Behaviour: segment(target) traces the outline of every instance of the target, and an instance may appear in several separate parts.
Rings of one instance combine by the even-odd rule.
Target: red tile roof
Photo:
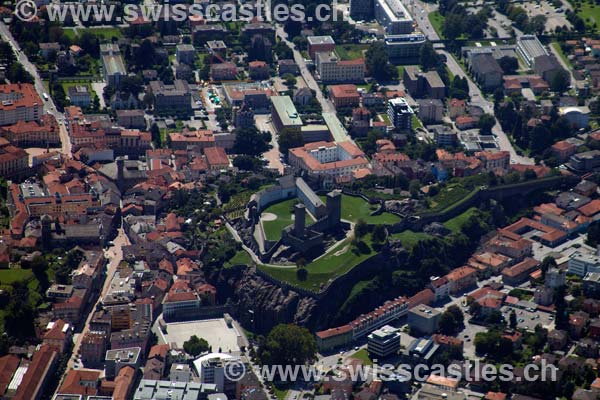
[[[321,339],[327,339],[327,338],[339,335],[348,333],[352,331],[352,327],[349,325],[344,325],[342,326],[333,328],[323,331],[317,332],[316,335]]]
[[[0,396],[4,395],[13,376],[19,365],[19,358],[13,355],[7,355],[0,358]]]
[[[57,360],[57,352],[47,345],[42,345],[38,351],[34,353],[33,358],[15,394],[14,400],[31,400],[40,395],[40,390],[43,382],[51,371],[53,366]]]
[[[225,167],[229,166],[229,160],[225,151],[222,147],[209,147],[204,149],[204,153],[206,157],[208,165],[212,167]]]
[[[121,368],[115,380],[115,385],[112,397],[113,400],[127,400],[128,395],[131,390],[135,377],[135,370],[130,366],[126,366]]]
[[[59,390],[59,393],[64,394],[71,394],[89,396],[98,395],[98,383],[100,376],[100,371],[82,370],[69,370],[63,383]]]
[[[348,84],[342,85],[335,85],[329,86],[330,96],[336,98],[360,98],[356,85]]]
[[[6,84],[0,85],[0,97],[3,98],[5,97],[10,98],[10,102],[0,102],[0,111],[13,110],[22,107],[32,107],[36,105],[42,106],[43,102],[36,91],[33,85],[26,83],[16,83],[14,84]]]
[[[452,271],[446,275],[446,278],[450,281],[457,281],[463,279],[472,275],[476,275],[477,271],[473,268],[468,266],[463,266],[458,268],[457,268]]]
[[[54,321],[53,327],[44,334],[43,339],[46,340],[65,340],[67,334],[64,329],[67,324],[64,320],[60,319]]]
[[[578,209],[579,212],[588,217],[591,217],[595,215],[599,212],[600,212],[600,199],[594,199],[589,203],[579,208]]]

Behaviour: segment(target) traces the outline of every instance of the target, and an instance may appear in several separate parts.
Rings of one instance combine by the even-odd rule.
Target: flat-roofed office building
[[[376,0],[374,10],[376,19],[381,25],[385,27],[387,33],[391,35],[405,34],[412,33],[413,31],[414,20],[400,0]]]
[[[381,328],[372,332],[372,333],[368,335],[368,341],[367,348],[369,353],[374,356],[385,357],[395,354],[400,350],[400,338],[401,336],[398,328],[393,327],[389,325],[386,325]]]
[[[278,132],[280,132],[285,129],[289,129],[300,130],[303,125],[303,123],[293,103],[292,99],[288,96],[271,96],[272,108],[272,120],[274,125]]]

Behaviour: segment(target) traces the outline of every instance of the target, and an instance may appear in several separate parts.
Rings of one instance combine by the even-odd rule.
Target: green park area
[[[350,358],[351,358],[357,359],[363,362],[363,365],[368,366],[372,365],[372,361],[370,357],[369,358],[368,350],[364,348],[360,350],[351,355]]]
[[[341,45],[337,45],[335,49],[338,56],[343,60],[353,60],[363,58],[365,57],[364,53],[368,49],[369,45],[363,44],[345,44]]]
[[[281,231],[286,227],[293,223],[293,206],[300,200],[296,199],[292,199],[284,201],[272,205],[263,211],[262,216],[262,222],[267,240],[277,241],[281,236]],[[313,219],[308,212],[306,215],[306,224],[312,224]]]
[[[0,285],[11,285],[19,281],[23,282],[28,281],[33,278],[33,272],[29,269],[13,268],[11,269],[6,269],[0,270]]]
[[[378,209],[378,205],[372,205],[360,197],[346,195],[342,195],[342,219],[355,223],[361,219],[370,224],[394,224],[400,221],[400,217],[390,213],[385,212],[380,215],[373,216],[370,214]],[[326,196],[321,196],[321,198],[326,204]]]
[[[464,187],[460,182],[456,183],[449,184],[445,187],[437,194],[430,199],[429,206],[430,210],[436,212],[441,211],[457,203],[471,193],[469,189]]]
[[[249,265],[252,261],[251,257],[250,256],[246,251],[242,249],[237,252],[231,259],[227,261],[224,265],[225,268],[229,268],[236,265]]]
[[[411,230],[405,230],[405,231],[391,235],[392,239],[400,240],[403,246],[408,249],[413,248],[419,241],[432,238],[432,236],[424,232],[415,232]],[[444,226],[454,232],[460,232],[462,227],[471,217],[476,215],[478,211],[477,207],[472,207],[459,215],[443,223]]]
[[[101,40],[111,40],[113,37],[120,38],[124,35],[119,28],[115,27],[103,27],[101,28],[65,28],[63,32],[68,37],[72,40],[77,37],[82,35],[84,33],[90,33],[96,36]]]
[[[578,2],[576,10],[578,16],[584,20],[586,26],[596,27],[596,28],[600,27],[600,6],[594,2]]]
[[[432,26],[440,38],[440,39],[444,39],[443,32],[443,26],[445,18],[445,17],[440,14],[439,11],[434,11],[428,15],[429,20]]]
[[[567,66],[571,66],[571,63],[567,56],[562,49],[559,43],[558,42],[555,42],[551,43],[551,45],[552,47],[560,57]]]
[[[416,245],[419,241],[424,240],[431,238],[429,234],[422,232],[415,232],[411,230],[405,230],[405,231],[391,235],[392,240],[393,239],[399,240],[405,248],[409,249]]]
[[[360,246],[356,246],[352,244],[352,237],[347,238],[334,246],[324,255],[305,266],[308,273],[306,279],[299,280],[296,268],[284,268],[269,266],[259,266],[260,269],[277,279],[288,282],[293,285],[317,292],[322,284],[347,272],[363,261],[376,254],[372,247],[370,235],[366,235],[363,239]]]
[[[470,217],[475,215],[479,209],[472,207],[463,213],[445,222],[444,226],[454,232],[460,232],[463,225],[468,221]]]
[[[91,83],[91,81],[86,79],[84,80],[73,79],[69,81],[61,81],[61,84],[66,94],[68,95],[69,88],[79,86],[83,86],[87,87],[88,92],[91,94],[91,98],[93,99],[97,97],[96,93],[93,89]]]

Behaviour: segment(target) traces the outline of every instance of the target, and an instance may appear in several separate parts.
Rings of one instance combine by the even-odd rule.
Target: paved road
[[[430,22],[428,16],[430,13],[438,10],[438,4],[433,4],[427,3],[420,0],[413,0],[414,6],[409,7],[409,11],[411,11],[422,33],[426,35],[430,40],[439,40],[440,38]]]
[[[42,94],[46,92],[46,89],[42,80],[39,75],[37,68],[30,62],[24,52],[22,52],[19,45],[12,35],[7,25],[0,21],[0,36],[10,44],[16,56],[18,61],[23,67],[27,71],[34,77],[34,84],[37,92],[44,102],[44,107],[46,111],[55,116],[58,122],[59,126],[60,139],[62,144],[62,153],[66,156],[70,158],[72,157],[71,150],[71,142],[64,121],[64,114],[58,111],[51,97],[47,101],[44,99]]]
[[[456,76],[467,77],[471,99],[470,104],[481,107],[486,114],[494,115],[494,107],[492,102],[487,100],[480,89],[464,71],[462,68],[451,54],[443,50],[438,52],[445,55],[447,59],[447,65],[452,74]],[[535,163],[533,159],[523,156],[517,154],[508,137],[502,129],[498,121],[496,119],[496,125],[493,127],[492,132],[497,139],[498,145],[502,151],[509,151],[511,160],[518,164],[534,165]]]
[[[468,81],[471,98],[471,104],[481,107],[488,114],[494,115],[493,108],[493,103],[486,99],[479,88],[465,72],[451,54],[445,51],[438,51],[438,53],[445,55],[447,59],[447,65],[452,74],[456,76],[466,77]],[[422,32],[426,34],[430,40],[435,40],[439,38],[426,15],[436,10],[438,6],[425,3],[419,0],[414,0],[417,13],[416,20]],[[492,130],[498,141],[498,144],[501,150],[509,151],[511,155],[511,159],[514,163],[532,165],[534,164],[534,160],[530,158],[518,155],[507,136],[503,131],[497,120],[496,124]],[[424,14],[419,11],[420,9],[425,9]]]
[[[575,88],[576,81],[573,75],[572,71],[572,67],[569,66],[563,59],[559,53],[555,48],[553,45],[550,44],[547,46],[551,52],[555,57],[564,69],[569,73],[570,81],[570,85]]]
[[[129,239],[123,230],[124,229],[119,229],[117,237],[114,240],[114,245],[105,251],[105,257],[109,259],[107,266],[106,277],[100,294],[96,302],[87,317],[81,333],[75,336],[73,347],[73,351],[66,370],[67,372],[73,368],[80,352],[81,342],[86,333],[89,331],[89,325],[97,306],[101,303],[103,297],[107,294],[112,278],[116,271],[117,267],[123,258],[122,247],[130,244]]]
[[[281,25],[277,25],[276,30],[276,34],[293,50],[295,62],[299,67],[302,76],[308,87],[316,92],[316,97],[321,105],[323,113],[329,113],[333,115],[333,118],[339,122],[339,125],[343,126],[337,117],[334,105],[326,98],[324,96],[319,86],[310,72],[302,55],[297,49],[295,45],[287,39],[288,36]],[[345,140],[352,141],[351,137],[346,133]]]

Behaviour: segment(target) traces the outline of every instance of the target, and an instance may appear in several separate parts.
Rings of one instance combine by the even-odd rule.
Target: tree
[[[396,68],[389,64],[389,59],[387,51],[383,42],[379,41],[371,44],[365,55],[368,74],[379,81],[387,81],[397,77],[397,72]]]
[[[266,132],[261,132],[254,127],[249,127],[251,128],[236,129],[235,133],[235,143],[233,149],[233,153],[254,156],[259,155],[270,149],[269,143],[271,139],[270,133]]]
[[[529,20],[529,22],[526,27],[526,33],[531,33],[539,35],[543,34],[546,26],[547,18],[545,15],[536,15]]]
[[[600,244],[600,222],[596,221],[589,226],[587,236],[586,244],[595,247],[599,244]]]
[[[147,109],[151,109],[151,108],[153,105],[155,100],[154,95],[150,92],[146,92],[143,97],[143,104],[145,105]]]
[[[433,46],[431,42],[428,41],[421,47],[419,57],[419,62],[423,70],[427,71],[428,70],[436,68],[440,62],[440,59]]]
[[[308,270],[305,268],[298,268],[296,272],[297,277],[299,281],[306,281],[308,277]]]
[[[363,219],[359,219],[356,224],[354,228],[355,238],[359,239],[365,236],[368,232],[369,228],[367,224]]]
[[[162,140],[160,130],[157,124],[153,123],[150,129],[152,140],[156,145],[157,147],[161,147],[162,143]]]
[[[555,289],[554,300],[555,298],[555,307],[556,317],[555,324],[557,329],[564,329],[568,327],[569,319],[569,313],[568,315],[566,300],[564,299],[565,293],[565,288],[566,287],[562,286]]]
[[[516,329],[517,325],[517,319],[516,312],[513,310],[512,310],[509,316],[509,325],[511,329]]]
[[[570,85],[570,76],[568,72],[562,69],[553,75],[550,84],[551,90],[558,93],[562,93],[567,90]]]
[[[382,225],[376,225],[373,230],[372,237],[373,241],[377,243],[382,243],[386,238],[386,231],[384,226]]]
[[[185,352],[195,357],[209,350],[209,345],[206,340],[195,335],[192,335],[189,340],[184,342],[183,347]]]
[[[440,332],[447,335],[453,335],[463,329],[464,323],[464,316],[462,312],[458,306],[452,305],[441,315],[439,325]]]
[[[479,303],[474,301],[474,302],[471,303],[469,307],[469,313],[474,317],[478,317],[481,311],[482,307]]]
[[[537,174],[531,169],[527,169],[523,174],[523,176],[526,181],[533,180],[537,178]]]
[[[495,117],[489,114],[483,114],[480,118],[478,125],[482,135],[490,135],[494,126],[496,122]]]
[[[475,337],[475,346],[477,354],[487,354],[489,358],[498,360],[511,355],[512,353],[512,343],[507,338],[503,338],[501,334],[496,330],[477,333]]]
[[[287,87],[290,89],[295,87],[297,83],[297,78],[293,75],[289,73],[287,74],[286,74],[282,77],[285,81]]]
[[[502,57],[498,62],[500,66],[505,74],[514,74],[517,70],[519,66],[518,65],[518,61],[516,58],[510,57]]]
[[[453,40],[460,36],[463,32],[463,16],[456,14],[449,14],[444,21],[442,28],[443,34],[447,40]]]
[[[233,160],[233,166],[241,170],[248,171],[259,171],[261,168],[261,164],[260,160],[255,157],[246,155],[238,155]]]
[[[154,46],[151,41],[147,40],[143,40],[139,47],[134,50],[133,59],[133,63],[140,69],[148,68],[152,66],[155,62],[156,54]]]
[[[502,100],[503,101],[505,96],[504,93],[503,89],[500,87],[498,87],[494,92],[494,101],[495,105],[499,104]]]
[[[5,310],[4,323],[5,329],[9,336],[13,337],[20,341],[33,337],[35,332],[33,323],[35,316],[35,312],[31,304],[29,291],[25,283],[21,282],[16,282],[12,284],[12,291],[9,303]]]
[[[307,329],[294,324],[279,324],[272,329],[264,340],[259,345],[258,356],[262,365],[303,365],[314,358],[317,350],[314,335]]]
[[[454,318],[454,319],[459,326],[461,328],[464,324],[464,315],[461,309],[456,305],[452,305],[445,311],[450,313]]]
[[[409,186],[409,191],[411,195],[412,198],[418,198],[421,185],[421,184],[419,181],[419,180],[414,179],[410,181]]]
[[[278,142],[279,144],[280,152],[283,154],[287,154],[289,149],[299,147],[303,145],[304,141],[303,135],[299,130],[286,128],[280,133]]]

